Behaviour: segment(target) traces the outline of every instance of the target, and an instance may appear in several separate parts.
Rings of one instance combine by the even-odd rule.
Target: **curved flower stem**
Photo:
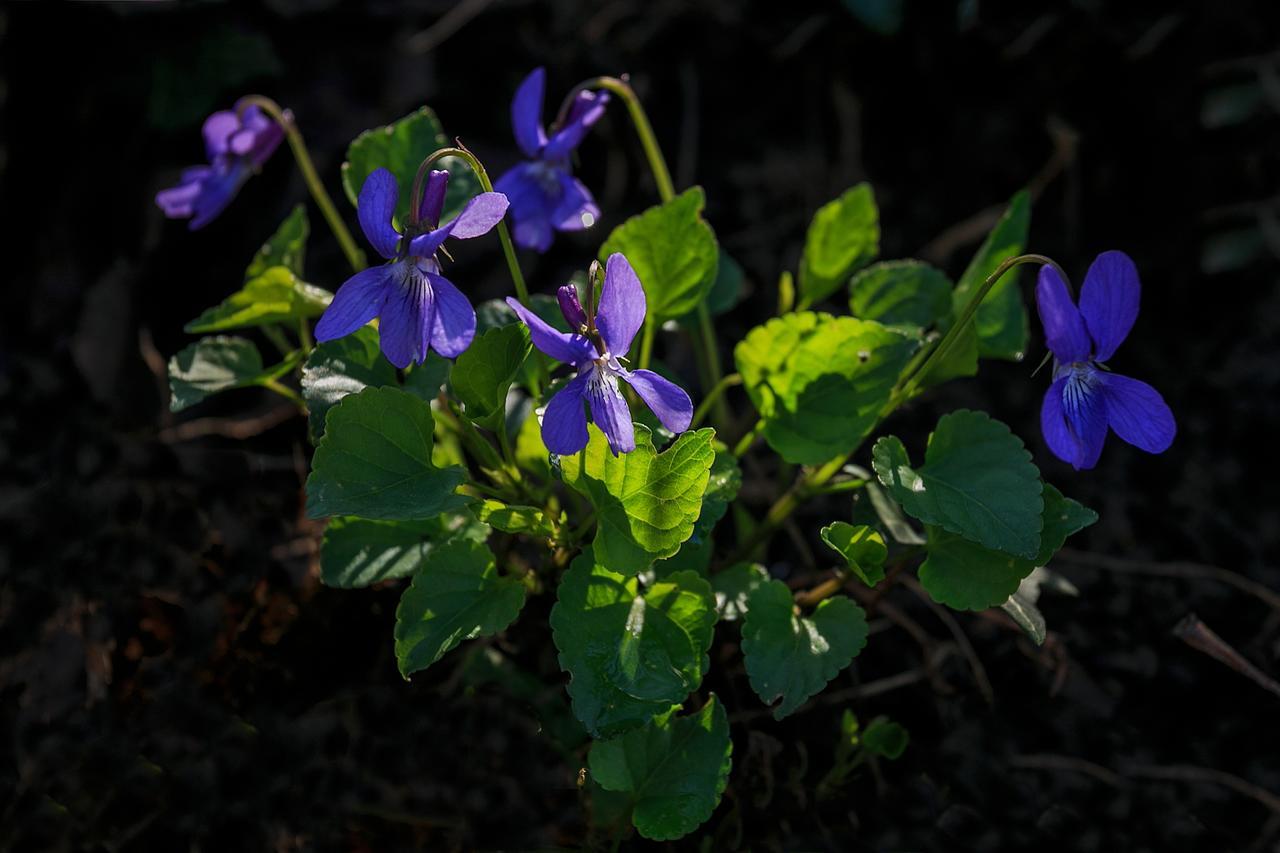
[[[643,148],[661,200],[664,204],[673,200],[676,194],[669,170],[657,141],[650,122],[640,101],[625,75],[620,78],[604,76],[584,81],[570,91],[562,105],[559,116],[561,123],[578,92],[588,89],[602,88],[623,99]],[[699,336],[702,340],[703,356],[706,362],[711,388],[720,383],[723,374],[715,331],[705,299],[698,303]],[[648,368],[657,322],[650,314],[646,319],[642,340],[639,367]],[[717,416],[722,424],[728,419],[726,409],[721,404],[717,409]]]
[[[743,380],[739,373],[733,373],[720,380],[706,395],[693,414],[690,429],[696,429],[705,418],[711,406],[717,402],[728,389],[741,384]]]
[[[365,258],[339,214],[318,175],[292,113],[281,108],[274,100],[258,95],[249,95],[240,99],[236,106],[237,113],[242,115],[245,108],[251,105],[257,106],[269,115],[283,130],[305,182],[354,272],[359,272],[366,267]]]
[[[493,192],[493,186],[483,166],[475,155],[459,142],[457,146],[438,149],[422,161],[414,180],[410,209],[416,211],[420,206],[425,177],[431,166],[438,161],[446,157],[455,157],[464,161],[476,176],[484,192]],[[496,226],[517,297],[523,305],[530,307],[528,291],[504,218]]]
[[[1037,254],[1025,254],[1006,259],[991,273],[966,304],[958,319],[947,332],[935,345],[925,358],[916,362],[914,369],[907,372],[900,378],[890,398],[885,414],[896,408],[899,404],[913,395],[932,367],[943,359],[954,347],[961,333],[976,314],[979,306],[996,283],[1010,270],[1022,264],[1033,263],[1053,266],[1066,282],[1070,281],[1057,263],[1045,256]]]

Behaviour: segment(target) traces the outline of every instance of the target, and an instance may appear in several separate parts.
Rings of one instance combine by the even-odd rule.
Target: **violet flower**
[[[1175,417],[1159,393],[1147,383],[1111,372],[1103,363],[1111,357],[1132,328],[1139,310],[1140,282],[1134,263],[1124,252],[1110,251],[1100,254],[1088,269],[1077,309],[1059,272],[1049,265],[1041,267],[1035,296],[1048,347],[1054,357],[1054,379],[1044,398],[1041,415],[1042,431],[1052,452],[1078,470],[1091,468],[1096,464],[1109,428],[1129,444],[1151,453],[1161,453],[1171,445],[1176,432]]]
[[[608,258],[598,306],[593,314],[582,307],[573,284],[563,286],[557,295],[563,312],[573,331],[566,333],[558,331],[512,297],[506,300],[530,329],[533,344],[545,354],[576,369],[578,374],[550,400],[543,415],[541,436],[548,450],[559,455],[574,455],[588,443],[586,403],[594,423],[604,432],[614,456],[635,450],[634,431],[629,406],[619,387],[619,379],[628,383],[667,429],[677,434],[690,428],[694,406],[685,390],[648,369],[626,370],[621,364],[646,316],[646,300],[643,288],[627,259],[618,252]]]
[[[554,230],[573,231],[586,229],[599,219],[600,211],[588,189],[571,175],[570,156],[602,114],[610,97],[604,92],[579,92],[573,102],[562,126],[549,138],[541,122],[546,70],[539,67],[528,75],[517,90],[510,109],[516,142],[529,160],[510,169],[495,183],[495,190],[504,193],[510,199],[515,242],[522,247],[544,252],[551,246]]]
[[[416,217],[411,213],[403,234],[391,224],[398,197],[397,178],[383,167],[367,176],[358,198],[358,220],[367,239],[389,263],[363,270],[344,282],[314,329],[316,341],[324,342],[348,335],[378,316],[381,351],[398,368],[425,361],[430,348],[451,359],[469,347],[476,330],[476,314],[469,300],[449,281],[441,275],[436,253],[446,238],[470,239],[485,234],[501,220],[508,206],[507,199],[497,192],[482,193],[470,200],[457,217],[443,226],[439,225],[448,179],[447,171],[432,171],[427,179]]]
[[[202,129],[209,165],[191,167],[182,171],[179,185],[156,193],[155,201],[168,218],[188,218],[190,231],[199,229],[217,217],[227,206],[247,180],[262,167],[284,138],[284,131],[256,105],[249,105],[240,117],[234,110],[214,112],[205,122]]]

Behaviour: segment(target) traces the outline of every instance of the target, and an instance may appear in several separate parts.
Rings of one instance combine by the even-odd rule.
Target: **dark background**
[[[749,298],[718,325],[725,350],[773,309],[778,272],[794,267],[812,210],[860,179],[873,182],[882,213],[882,257],[924,256],[957,276],[1005,200],[1024,184],[1037,190],[1029,249],[1055,257],[1078,279],[1098,251],[1120,247],[1135,257],[1145,285],[1142,316],[1112,367],[1160,387],[1180,421],[1171,451],[1149,457],[1112,438],[1096,471],[1076,473],[1049,456],[1038,434],[1040,339],[1024,364],[995,363],[899,415],[889,427],[918,448],[938,414],[962,405],[987,408],[1027,441],[1048,479],[1102,514],[1056,566],[1082,593],[1043,599],[1053,637],[1037,650],[997,615],[956,614],[952,625],[901,585],[887,597],[920,631],[885,623],[821,702],[777,725],[745,685],[733,626],[722,626],[712,681],[733,715],[734,769],[723,804],[680,849],[866,849],[1275,850],[1280,840],[1278,697],[1179,640],[1172,628],[1192,611],[1266,673],[1280,670],[1280,624],[1274,604],[1204,573],[1209,564],[1277,589],[1280,505],[1270,447],[1280,419],[1280,217],[1280,33],[1270,2],[908,3],[900,27],[859,11],[893,4],[823,2],[342,2],[278,0],[264,4],[13,4],[0,7],[0,229],[4,268],[0,356],[0,849],[26,850],[527,848],[593,845],[576,779],[583,755],[564,746],[564,697],[540,598],[497,644],[497,676],[462,651],[407,685],[396,674],[390,635],[398,589],[338,591],[320,587],[311,568],[318,529],[299,512],[308,451],[303,419],[281,417],[278,399],[251,390],[225,395],[175,419],[167,413],[162,361],[190,342],[180,326],[237,287],[248,258],[306,191],[284,147],[215,224],[196,234],[163,219],[151,198],[203,154],[198,127],[206,114],[256,90],[293,108],[329,188],[354,226],[336,177],[346,142],[425,103],[498,174],[515,159],[507,113],[510,94],[532,66],[548,66],[550,101],[588,75],[632,72],[680,186],[705,185],[709,221],[748,274]],[[534,290],[549,291],[588,259],[609,228],[657,200],[630,125],[615,107],[581,149],[580,175],[598,194],[605,221],[523,265]],[[913,741],[901,760],[867,768],[833,799],[815,801],[843,708],[902,721]],[[496,243],[463,244],[452,278],[479,301],[508,289]],[[313,207],[307,278],[332,290],[346,277],[336,245]],[[783,538],[774,568],[803,573],[810,558]],[[831,503],[799,516],[805,537],[848,507]],[[671,366],[696,376],[680,336],[667,336]],[[767,476],[743,492],[758,513],[773,495]],[[951,630],[972,642],[976,668]]]

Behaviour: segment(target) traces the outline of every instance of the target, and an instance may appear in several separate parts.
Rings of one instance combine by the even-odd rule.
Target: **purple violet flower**
[[[538,67],[526,77],[514,95],[511,111],[516,142],[529,160],[510,169],[495,183],[495,190],[504,193],[510,199],[515,242],[522,247],[544,252],[551,246],[554,230],[573,231],[586,229],[599,219],[600,211],[588,189],[571,175],[570,156],[604,112],[610,96],[604,92],[579,92],[573,102],[562,126],[549,138],[541,122],[546,70]]]
[[[358,198],[358,220],[367,239],[389,263],[363,270],[344,282],[314,329],[317,342],[324,342],[348,335],[378,316],[381,351],[398,368],[425,361],[430,348],[451,359],[469,347],[476,330],[476,314],[469,300],[449,281],[441,275],[436,253],[446,238],[470,239],[485,234],[501,220],[509,206],[506,197],[496,192],[481,193],[469,201],[457,217],[443,226],[439,225],[449,172],[433,170],[427,178],[417,216],[412,215],[402,235],[391,223],[398,196],[397,178],[383,167],[367,176]]]
[[[1044,398],[1041,415],[1043,435],[1052,452],[1078,470],[1092,468],[1097,462],[1109,428],[1125,441],[1149,453],[1161,453],[1170,446],[1177,430],[1173,414],[1159,393],[1149,384],[1111,372],[1103,363],[1111,357],[1132,328],[1139,310],[1140,282],[1134,263],[1124,252],[1110,251],[1100,254],[1088,269],[1077,308],[1060,273],[1052,266],[1041,266],[1036,291],[1038,309],[1045,331],[1046,343],[1054,358],[1054,379]]]
[[[190,218],[189,230],[197,230],[216,218],[227,206],[250,176],[259,171],[284,138],[284,131],[256,105],[249,105],[240,117],[234,110],[214,112],[205,122],[202,129],[209,165],[191,167],[182,171],[179,185],[156,193],[156,203],[168,218]]]
[[[545,354],[576,369],[578,374],[550,400],[544,412],[541,434],[547,449],[559,455],[573,455],[588,443],[587,419],[584,402],[590,407],[591,420],[603,431],[615,456],[636,449],[630,409],[617,383],[621,379],[629,384],[668,430],[678,434],[689,428],[694,410],[689,395],[680,387],[648,369],[630,371],[621,366],[635,336],[644,323],[647,306],[643,288],[627,259],[618,252],[608,258],[598,306],[594,315],[583,309],[573,285],[562,286],[558,295],[562,310],[573,331],[566,333],[558,331],[512,297],[506,300],[529,328],[534,345]]]

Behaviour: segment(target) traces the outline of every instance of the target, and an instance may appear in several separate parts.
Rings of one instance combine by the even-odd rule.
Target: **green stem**
[[[291,112],[280,107],[274,100],[258,95],[242,97],[237,103],[237,112],[241,114],[247,106],[254,105],[266,112],[281,128],[285,134],[298,166],[310,191],[353,270],[357,273],[366,267],[365,258],[339,214],[317,173],[307,148]]]
[[[437,150],[422,161],[414,181],[412,193],[411,210],[418,211],[425,177],[433,164],[445,157],[455,157],[464,161],[476,176],[484,192],[493,192],[493,187],[485,169],[476,156],[458,142],[458,147],[448,147]],[[519,266],[515,250],[504,219],[497,224],[497,229],[511,277],[519,300],[526,307],[530,306],[529,296],[525,280]]]
[[[810,469],[801,477],[771,506],[762,522],[751,532],[743,543],[722,565],[729,566],[750,559],[755,553],[791,515],[800,505],[824,486],[845,465],[851,453],[834,459],[817,469]]]
[[[748,451],[764,427],[764,422],[762,418],[737,442],[732,451],[734,456],[739,459]]]
[[[743,380],[739,373],[733,373],[720,380],[707,394],[694,412],[690,429],[696,429],[705,418],[711,406],[721,401],[722,396],[729,388],[741,384]]]
[[[898,381],[886,409],[886,414],[894,409],[903,401],[914,395],[932,367],[941,362],[955,345],[967,325],[972,321],[985,297],[1004,274],[1021,264],[1034,263],[1053,266],[1067,282],[1067,277],[1058,265],[1048,257],[1037,254],[1025,254],[1006,259],[987,277],[965,306],[957,320],[947,332],[933,347],[926,358],[915,363],[914,371],[909,368]]]
[[[299,319],[298,328],[299,340],[304,351],[309,354],[314,349],[315,345],[311,332],[309,321],[304,317]]]
[[[647,369],[650,364],[656,329],[656,325],[652,320],[652,315],[648,315],[642,330],[641,345],[638,364],[641,369]]]
[[[292,389],[280,383],[277,380],[272,379],[261,382],[262,386],[287,399],[294,403],[304,415],[308,411],[306,403],[302,396]]]
[[[813,495],[826,495],[858,490],[862,488],[866,485],[867,481],[863,479],[850,479],[827,485],[813,490]]]
[[[279,351],[281,355],[287,357],[293,353],[294,349],[286,338],[282,330],[276,324],[269,324],[260,327],[262,333],[275,348]]]

